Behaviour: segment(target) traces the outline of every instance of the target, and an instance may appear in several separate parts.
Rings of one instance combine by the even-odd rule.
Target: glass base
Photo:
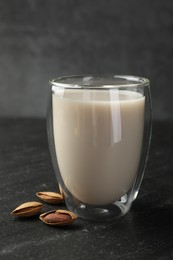
[[[91,205],[85,204],[81,202],[77,201],[73,202],[73,203],[66,198],[66,204],[69,210],[73,212],[79,216],[81,218],[87,220],[95,221],[99,222],[104,221],[110,221],[122,216],[128,212],[131,206],[131,203],[125,202],[127,203],[123,203],[121,198],[121,201],[118,201],[108,205],[101,205],[103,206],[97,205]]]

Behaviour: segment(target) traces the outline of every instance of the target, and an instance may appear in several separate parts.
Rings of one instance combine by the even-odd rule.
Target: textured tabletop
[[[10,215],[10,212],[21,203],[34,200],[39,201],[35,194],[38,191],[57,191],[58,187],[52,166],[48,148],[46,132],[46,124],[44,119],[4,119],[0,119],[0,259],[60,259],[64,260],[77,259],[144,259],[173,259],[173,157],[173,123],[167,122],[155,122],[153,125],[153,136],[149,159],[145,175],[138,198],[134,203],[129,213],[123,217],[111,222],[105,223],[96,223],[78,220],[70,226],[62,228],[52,227],[46,225],[34,217],[27,219],[17,219]],[[53,206],[45,204],[45,211],[57,208],[65,208],[64,205]]]

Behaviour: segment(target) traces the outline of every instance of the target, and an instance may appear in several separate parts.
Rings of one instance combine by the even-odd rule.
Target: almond
[[[43,207],[43,205],[42,204],[38,202],[33,201],[31,202],[27,202],[22,204],[12,211],[11,214],[15,216],[28,217],[33,216],[39,214],[41,210]]]
[[[64,199],[62,195],[58,193],[54,192],[42,191],[44,192],[38,192],[36,193],[37,197],[38,197],[42,200],[48,203],[53,204],[58,204],[64,202]]]
[[[75,221],[78,217],[77,215],[69,211],[65,210],[53,210],[48,212],[47,212],[40,215],[39,219],[45,223],[45,224],[59,226],[68,225]]]

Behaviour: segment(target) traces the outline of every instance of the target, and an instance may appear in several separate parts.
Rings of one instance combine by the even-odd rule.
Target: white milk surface
[[[137,173],[140,157],[143,137],[145,97],[139,93],[130,91],[106,90],[88,90],[72,90],[58,91],[53,94],[53,127],[56,153],[60,171],[65,185],[72,195],[82,202],[93,205],[102,205],[111,203],[117,200],[124,195],[125,195],[133,183]]]

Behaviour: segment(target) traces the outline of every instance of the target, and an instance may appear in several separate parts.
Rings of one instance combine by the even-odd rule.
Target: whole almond
[[[42,200],[48,203],[53,204],[58,204],[64,202],[64,199],[62,195],[58,193],[54,192],[42,191],[44,192],[37,192],[36,195]]]
[[[68,225],[75,221],[78,217],[77,215],[69,211],[65,210],[54,210],[41,214],[39,218],[46,224],[51,225],[59,226]]]
[[[25,217],[28,217],[33,216],[39,214],[41,210],[43,207],[43,205],[42,204],[38,202],[33,201],[31,202],[27,202],[20,205],[10,213],[15,216]]]

